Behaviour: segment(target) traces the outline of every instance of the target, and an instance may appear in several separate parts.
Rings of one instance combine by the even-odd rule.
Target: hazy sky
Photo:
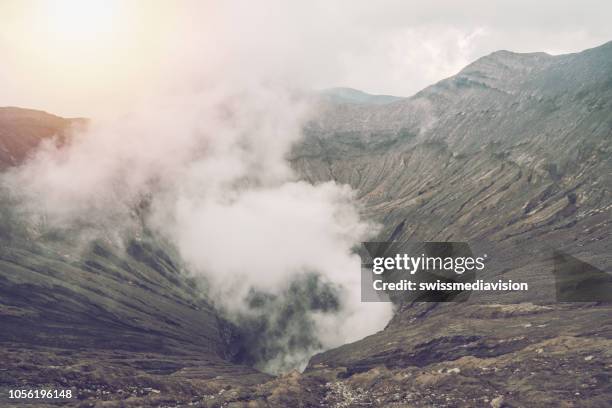
[[[521,52],[543,51],[555,54],[579,51],[612,40],[612,2],[605,0],[563,1],[559,0],[465,1],[276,1],[239,1],[217,2],[113,0],[3,0],[0,4],[0,104],[39,108],[67,116],[101,116],[156,97],[158,91],[200,85],[209,70],[223,69],[249,71],[254,80],[280,79],[294,86],[315,89],[336,86],[348,86],[374,93],[384,93],[408,96],[436,81],[453,74],[475,59],[501,48]]]

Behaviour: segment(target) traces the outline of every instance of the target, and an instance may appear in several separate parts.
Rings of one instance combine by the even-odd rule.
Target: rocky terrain
[[[313,356],[305,372],[272,377],[241,364],[238,331],[207,301],[203,284],[188,278],[170,246],[147,234],[132,241],[124,253],[100,243],[76,251],[69,243],[52,236],[34,237],[14,223],[10,205],[3,203],[0,224],[0,402],[10,407],[7,390],[20,387],[71,388],[78,399],[30,404],[36,406],[68,404],[76,406],[275,406],[520,407],[609,407],[612,403],[612,304],[601,302],[560,303],[556,300],[553,252],[560,251],[605,272],[611,270],[612,152],[612,42],[571,55],[523,54],[500,51],[477,60],[456,75],[431,86],[409,98],[372,97],[350,90],[332,90],[320,99],[320,114],[306,126],[304,141],[295,147],[289,159],[301,178],[316,183],[334,179],[358,190],[364,216],[383,225],[382,239],[433,241],[471,241],[494,247],[491,273],[530,282],[530,292],[472,296],[464,303],[413,303],[397,300],[395,316],[382,331],[357,342]],[[0,108],[0,162],[5,169],[18,163],[42,138],[69,134],[73,122],[44,113]]]

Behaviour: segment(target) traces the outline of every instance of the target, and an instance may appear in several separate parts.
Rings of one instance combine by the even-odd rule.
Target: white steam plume
[[[211,296],[237,322],[262,313],[275,313],[275,308],[296,294],[292,285],[314,275],[320,275],[314,295],[325,297],[328,289],[334,292],[338,305],[307,305],[310,295],[300,290],[303,313],[293,318],[306,320],[316,340],[299,348],[284,347],[296,324],[284,322],[275,346],[281,350],[255,362],[271,372],[304,365],[310,353],[356,340],[382,328],[391,316],[390,304],[360,303],[359,258],[351,252],[355,245],[375,233],[376,228],[360,219],[351,188],[331,182],[315,186],[297,179],[286,158],[293,144],[300,140],[302,127],[313,110],[301,89],[303,76],[278,56],[296,54],[291,38],[279,37],[288,27],[279,27],[280,32],[264,28],[259,36],[251,22],[251,37],[242,37],[226,31],[237,11],[230,7],[220,7],[205,33],[187,24],[182,39],[194,39],[191,45],[177,48],[176,57],[168,67],[176,75],[156,88],[156,97],[129,113],[116,112],[115,118],[93,123],[86,133],[76,135],[69,145],[59,148],[50,143],[44,144],[29,162],[3,176],[3,182],[19,199],[22,213],[52,228],[110,232],[119,237],[138,231],[140,219],[134,215],[137,208],[147,202],[145,226],[172,241],[193,273],[204,275],[211,284]],[[247,298],[255,293],[265,293],[277,300],[255,313]],[[287,85],[294,76],[298,82]],[[239,11],[242,21],[246,12]],[[268,59],[262,53],[274,54]]]

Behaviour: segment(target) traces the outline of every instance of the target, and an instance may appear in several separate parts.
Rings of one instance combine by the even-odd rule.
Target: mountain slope
[[[610,374],[612,335],[612,306],[604,303],[556,303],[553,251],[563,251],[604,271],[612,269],[611,239],[612,179],[612,42],[577,54],[557,56],[496,52],[473,63],[456,75],[427,88],[410,98],[378,107],[326,106],[321,117],[309,124],[307,141],[293,151],[292,163],[305,179],[315,183],[331,180],[349,184],[358,190],[366,216],[383,224],[382,241],[404,223],[398,240],[479,242],[493,250],[492,272],[514,280],[530,282],[530,291],[500,295],[478,294],[461,304],[431,304],[399,303],[396,315],[385,330],[363,340],[313,357],[307,370],[312,375],[338,375],[331,385],[327,400],[337,405],[351,401],[380,405],[405,403],[411,406],[484,406],[495,400],[508,406],[605,406],[611,395],[606,379]]]
[[[502,237],[521,233],[537,220],[540,224],[550,221],[572,201],[574,217],[604,227],[590,216],[607,211],[610,203],[610,144],[612,85],[612,42],[604,46],[575,55],[553,57],[516,55],[516,64],[506,64],[504,69],[491,67],[499,62],[500,53],[495,53],[472,64],[455,76],[427,88],[411,98],[381,107],[331,107],[308,128],[308,140],[294,152],[293,163],[306,179],[316,182],[332,179],[349,184],[358,190],[369,215],[385,223],[387,233],[408,216],[411,220],[410,237],[417,239]],[[522,82],[512,85],[503,80],[506,92],[494,85],[496,76],[520,78],[526,60],[537,65],[524,76]],[[549,231],[575,218],[562,217],[545,228]],[[570,77],[577,78],[574,88],[567,89]],[[477,76],[482,80],[477,83],[469,79]],[[505,70],[520,71],[509,75]],[[504,62],[509,53],[502,52]]]
[[[82,119],[66,119],[40,111],[10,107],[0,107],[0,170],[19,163],[24,160],[29,152],[38,145],[41,141],[55,137],[59,143],[63,142],[73,128],[85,125],[86,121]]]

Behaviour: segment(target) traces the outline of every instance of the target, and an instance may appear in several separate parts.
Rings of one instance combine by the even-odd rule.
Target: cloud
[[[362,219],[352,189],[332,182],[314,185],[298,180],[286,158],[293,144],[301,140],[303,127],[313,111],[308,93],[287,81],[291,66],[279,60],[252,60],[252,39],[228,39],[214,61],[209,53],[204,60],[196,50],[176,61],[175,73],[150,101],[133,111],[116,110],[113,118],[94,122],[85,133],[75,135],[67,146],[45,143],[27,163],[4,174],[1,180],[18,202],[17,209],[33,230],[62,232],[87,240],[97,237],[119,247],[127,240],[136,238],[146,230],[154,232],[173,244],[191,273],[204,277],[210,285],[209,297],[228,318],[240,325],[244,338],[251,335],[248,322],[259,322],[269,328],[266,338],[253,345],[249,355],[259,367],[272,371],[303,367],[308,357],[316,351],[353,341],[382,328],[391,316],[391,306],[360,303],[359,259],[352,251],[359,242],[376,233],[377,227]],[[274,300],[265,309],[252,306],[253,292]],[[322,308],[317,300],[326,293],[338,307]],[[238,69],[226,66],[229,61],[245,63]],[[313,278],[318,280],[315,290],[308,291]],[[219,28],[219,37],[230,34]]]

